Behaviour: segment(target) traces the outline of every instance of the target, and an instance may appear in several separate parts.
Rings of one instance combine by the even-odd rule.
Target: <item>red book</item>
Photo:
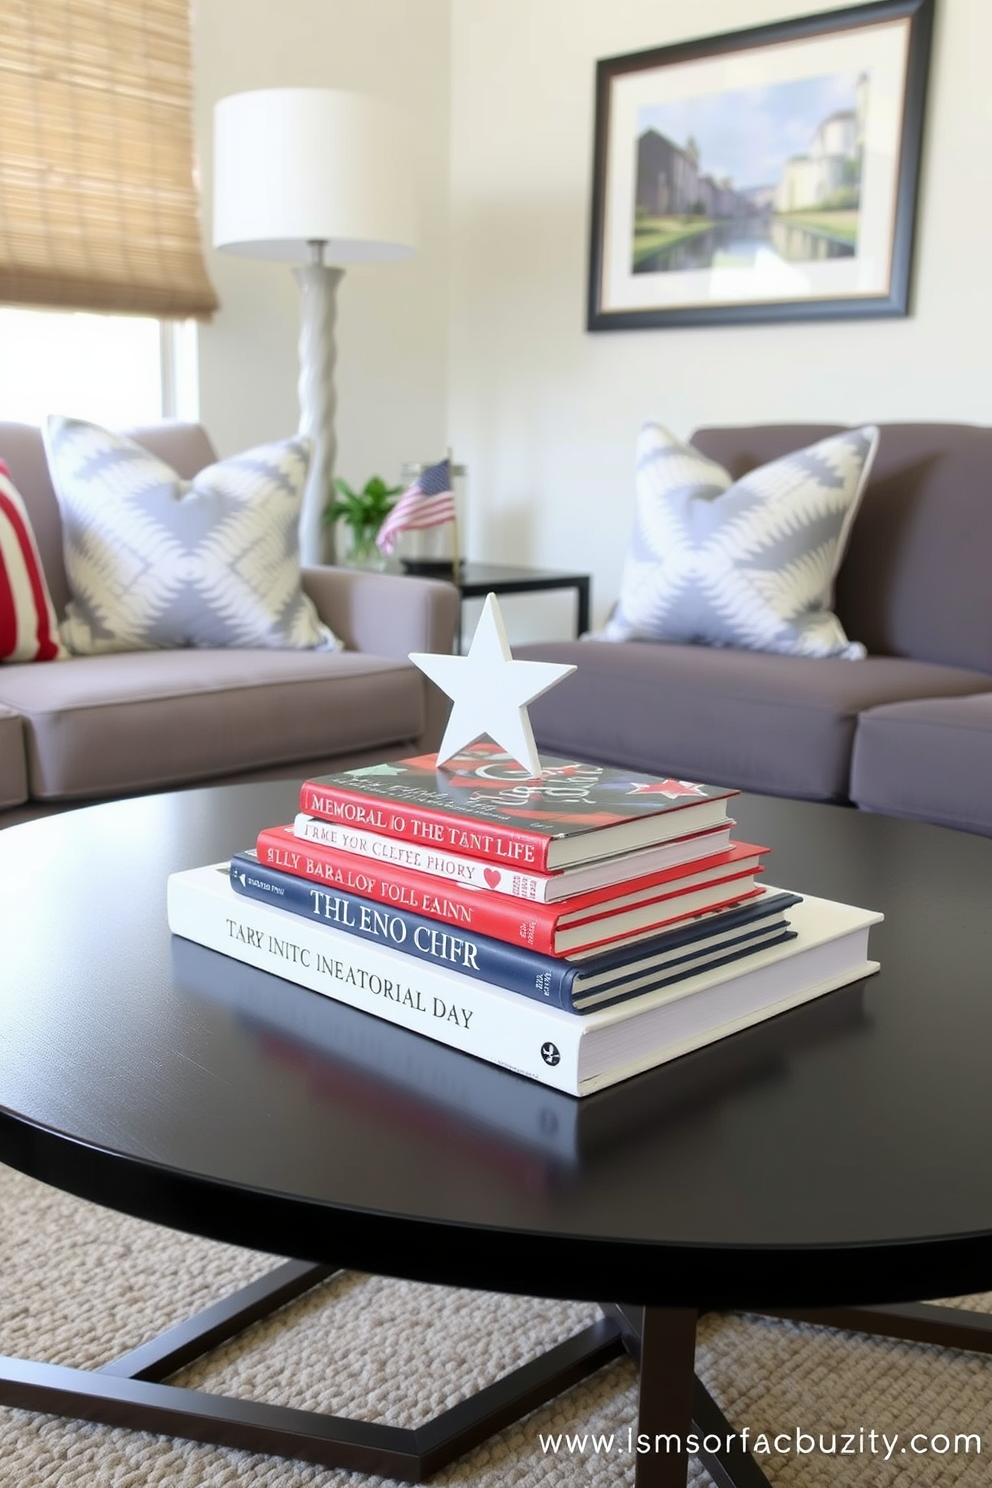
[[[440,883],[434,877],[301,840],[290,825],[264,829],[256,839],[259,862],[351,894],[457,926],[467,933],[489,936],[554,956],[574,955],[608,944],[623,944],[643,938],[682,919],[727,906],[758,893],[755,876],[761,872],[760,859],[769,849],[740,842],[707,863],[704,859],[548,904],[523,901],[470,885]]]
[[[592,763],[541,756],[542,774],[534,778],[491,742],[473,744],[439,769],[433,754],[361,768],[304,782],[299,807],[306,814],[530,871],[551,872],[580,863],[593,863],[726,822],[728,803],[737,790],[630,772]]]

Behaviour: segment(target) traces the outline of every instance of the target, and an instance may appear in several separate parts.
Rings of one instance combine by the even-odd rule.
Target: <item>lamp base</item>
[[[323,523],[323,512],[333,493],[332,479],[336,455],[334,424],[337,400],[334,386],[336,290],[344,271],[338,267],[315,263],[293,268],[300,289],[301,311],[299,348],[300,372],[298,387],[300,407],[299,433],[311,440],[311,461],[301,510],[299,530],[301,563],[307,567],[333,561],[333,531]]]

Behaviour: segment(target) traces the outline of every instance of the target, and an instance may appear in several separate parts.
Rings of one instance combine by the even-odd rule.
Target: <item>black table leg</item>
[[[0,1356],[0,1404],[132,1429],[150,1431],[245,1451],[269,1454],[418,1483],[509,1424],[525,1416],[623,1353],[620,1328],[604,1317],[416,1427],[398,1427],[290,1407],[222,1396],[165,1383],[169,1375],[334,1274],[336,1268],[288,1260],[265,1276],[101,1368],[90,1370]]]
[[[456,654],[461,654],[463,638],[463,606],[466,599],[485,598],[490,592],[498,596],[539,593],[574,589],[576,596],[576,611],[575,634],[579,637],[590,629],[591,593],[591,575],[581,575],[545,573],[537,571],[505,569],[502,573],[496,565],[482,579],[472,572],[474,565],[463,566],[462,570],[451,576],[459,592],[459,613],[455,642]]]
[[[687,1474],[686,1438],[691,1432],[693,1408],[695,1341],[697,1314],[694,1310],[645,1307],[642,1316],[640,1347],[640,1376],[635,1468],[635,1488],[684,1488]]]
[[[640,1366],[638,1431],[633,1441],[636,1488],[685,1488],[688,1456],[695,1455],[704,1465],[719,1488],[769,1488],[769,1482],[735,1430],[694,1373],[695,1339],[698,1314],[693,1310],[631,1306],[626,1304],[599,1303],[606,1316],[619,1323],[624,1348]]]
[[[765,1310],[761,1315],[862,1333],[870,1335],[988,1354],[992,1352],[992,1315],[929,1303],[908,1303],[889,1305],[840,1307],[821,1309]]]
[[[580,637],[589,630],[590,622],[590,579],[587,575],[578,579],[576,583],[577,603],[577,614],[576,637]]]

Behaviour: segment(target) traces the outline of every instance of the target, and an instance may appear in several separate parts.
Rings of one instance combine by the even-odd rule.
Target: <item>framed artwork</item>
[[[588,314],[589,330],[907,314],[916,198],[934,0],[878,0],[870,4],[598,61],[597,74]]]

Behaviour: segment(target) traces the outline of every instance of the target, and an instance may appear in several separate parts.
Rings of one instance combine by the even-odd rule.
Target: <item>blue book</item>
[[[489,937],[461,935],[440,921],[320,884],[259,862],[254,849],[233,855],[230,864],[230,882],[237,893],[273,904],[346,933],[403,951],[423,961],[442,966],[573,1013],[591,1012],[746,957],[794,936],[784,912],[801,898],[793,893],[773,889],[727,910],[710,912],[631,944],[575,958],[553,957]]]

